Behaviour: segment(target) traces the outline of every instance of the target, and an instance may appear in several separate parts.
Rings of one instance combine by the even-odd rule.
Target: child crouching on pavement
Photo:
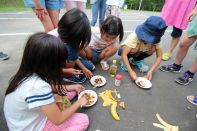
[[[140,70],[140,71],[144,73],[147,72],[146,76],[145,77],[149,80],[151,80],[154,71],[159,65],[162,59],[162,51],[161,47],[160,40],[164,33],[167,27],[164,21],[161,17],[155,16],[151,16],[143,23],[136,28],[135,32],[131,33],[127,38],[121,45],[119,49],[118,53],[122,58],[123,62],[121,62],[121,69],[125,71],[128,71],[130,76],[133,80],[137,80],[137,76],[133,69],[131,68],[130,63],[137,66]],[[155,53],[156,53],[156,58],[151,67],[150,71],[148,66],[144,64],[144,59],[150,56]]]
[[[121,19],[115,16],[110,16],[101,24],[100,28],[98,27],[92,27],[92,35],[90,43],[85,49],[80,52],[81,57],[83,57],[91,60],[94,62],[100,62],[101,66],[103,70],[108,70],[109,68],[109,64],[108,66],[107,60],[114,55],[115,55],[118,49],[117,50],[116,44],[122,41],[124,33],[123,27]]]

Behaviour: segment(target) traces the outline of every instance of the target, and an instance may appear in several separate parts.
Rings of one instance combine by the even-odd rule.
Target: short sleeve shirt
[[[104,41],[101,37],[100,28],[98,27],[91,27],[92,34],[90,43],[89,44],[90,47],[98,50],[102,50],[106,48],[108,46],[112,44],[114,44],[118,43],[118,40],[116,39],[108,42]]]
[[[80,51],[79,49],[76,49],[65,43],[65,47],[67,50],[68,55],[68,59],[66,60],[71,61],[76,61],[78,59]],[[55,29],[47,33],[53,35],[57,37],[59,37],[59,35],[57,31],[57,29]]]
[[[40,78],[40,77],[35,74],[34,74],[21,83],[15,91],[7,95],[6,94],[4,105],[4,112],[7,123],[10,131],[27,131],[25,130],[32,131],[42,131],[44,127],[47,120],[47,118],[42,112],[40,107],[44,105],[50,104],[55,102],[55,100],[52,91],[51,86]]]
[[[138,39],[136,33],[134,32],[130,34],[127,38],[121,45],[121,46],[125,45],[131,48],[136,48],[138,44],[139,45],[140,43],[140,47],[139,51],[141,52],[145,52],[150,50],[153,44],[147,44],[143,42]],[[162,48],[161,47],[161,43],[158,43],[153,45],[157,46],[156,47],[156,49]]]

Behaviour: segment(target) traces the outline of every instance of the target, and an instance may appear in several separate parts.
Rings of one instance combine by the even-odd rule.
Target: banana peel
[[[124,101],[121,101],[120,100],[119,105],[124,111],[125,107],[125,102]]]
[[[164,130],[165,131],[179,131],[179,127],[177,126],[172,125],[166,122],[162,119],[158,113],[157,112],[156,116],[159,121],[161,124],[155,123],[153,123],[153,126],[158,127]]]
[[[117,102],[111,105],[111,114],[115,120],[120,121],[120,118],[116,110],[117,108]]]
[[[104,107],[112,105],[111,106],[111,114],[114,119],[118,121],[120,121],[120,118],[117,112],[117,107],[118,103],[119,102],[119,105],[122,109],[125,109],[125,105],[123,101],[120,102],[119,101],[120,100],[118,100],[115,98],[114,97],[112,94],[112,93],[116,92],[111,90],[106,90],[106,91],[99,93],[99,97],[101,97],[103,101],[103,102],[102,106]]]

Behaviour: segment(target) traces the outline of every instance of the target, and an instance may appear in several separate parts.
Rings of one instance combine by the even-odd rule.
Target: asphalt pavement
[[[121,58],[117,55],[110,59],[109,63],[112,63],[112,59],[116,59],[118,62],[118,71],[116,71],[124,76],[120,87],[115,87],[114,82],[115,79],[111,77],[108,72],[101,69],[100,64],[96,65],[96,69],[93,75],[101,75],[105,77],[108,83],[103,87],[94,89],[98,93],[108,89],[117,89],[121,95],[121,99],[125,101],[126,109],[122,111],[119,107],[117,110],[121,120],[116,122],[111,116],[109,107],[102,107],[102,100],[99,98],[97,102],[94,106],[80,110],[80,111],[88,114],[90,120],[90,124],[88,131],[139,131],[160,131],[161,129],[153,126],[153,122],[159,123],[156,117],[156,113],[159,113],[162,118],[168,123],[179,126],[181,131],[197,131],[197,119],[195,116],[197,112],[197,108],[185,100],[187,95],[197,94],[197,77],[195,77],[192,83],[187,86],[182,86],[174,82],[174,79],[178,77],[181,74],[171,73],[167,73],[161,72],[158,68],[155,72],[152,81],[153,87],[148,90],[144,90],[136,86],[136,84],[132,81],[127,72],[121,71],[119,62]],[[3,112],[4,94],[10,79],[16,72],[20,64],[25,42],[29,35],[33,33],[43,31],[43,28],[41,24],[34,14],[30,11],[25,11],[23,12],[0,12],[0,50],[10,55],[10,59],[5,61],[0,61],[0,131],[7,131],[8,129]],[[160,13],[140,11],[122,11],[120,16],[123,22],[125,34],[124,39],[133,31],[137,25],[142,23],[146,18],[152,15],[160,15]],[[190,49],[183,63],[183,71],[188,69],[196,56],[196,52],[193,45]],[[170,38],[171,27],[169,27],[162,38],[162,47],[165,52],[169,44],[171,37]],[[175,58],[176,50],[175,50],[172,57],[169,61],[160,63],[161,65],[173,63]],[[145,63],[150,66],[156,56],[154,55],[144,61]],[[92,86],[88,80],[84,85],[86,89],[92,89]],[[134,68],[138,76],[143,76],[136,67]],[[87,9],[87,15],[91,20],[91,11]],[[66,11],[62,11],[61,15]]]

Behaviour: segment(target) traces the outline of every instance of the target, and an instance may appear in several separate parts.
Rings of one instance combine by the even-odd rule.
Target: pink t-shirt
[[[189,14],[193,9],[197,1],[197,0],[165,0],[165,4],[164,5],[161,13],[161,17],[165,20],[166,24],[166,25],[171,26],[171,25],[176,27],[180,29],[186,29],[186,28],[188,24],[188,20],[187,19]]]
[[[92,34],[90,43],[89,44],[90,47],[98,50],[102,50],[106,48],[107,47],[112,44],[116,44],[118,41],[119,40],[115,39],[109,42],[107,42],[102,39],[101,38],[100,28],[98,27],[91,27]]]

